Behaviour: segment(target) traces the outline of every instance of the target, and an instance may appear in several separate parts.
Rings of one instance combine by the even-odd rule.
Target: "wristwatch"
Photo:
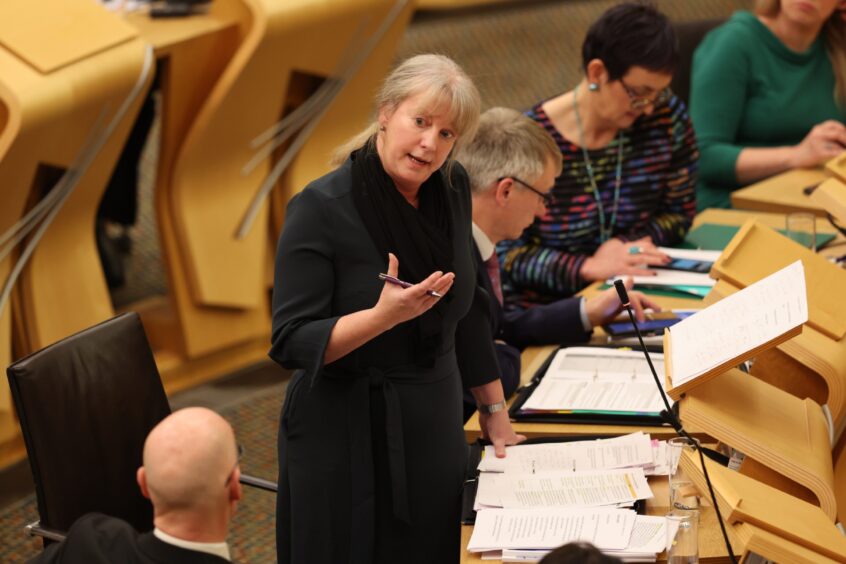
[[[478,411],[482,414],[492,414],[505,409],[507,405],[505,399],[497,403],[488,405],[482,404],[478,405]]]

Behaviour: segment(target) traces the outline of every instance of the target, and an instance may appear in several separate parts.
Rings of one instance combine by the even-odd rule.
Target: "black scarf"
[[[351,153],[352,167],[352,192],[355,205],[374,244],[386,262],[388,253],[393,253],[399,260],[399,279],[416,284],[438,270],[445,273],[453,271],[453,227],[444,174],[440,170],[433,174],[424,182],[419,191],[418,208],[413,207],[400,192],[384,169],[372,142]],[[430,310],[412,321],[416,335],[413,351],[415,363],[424,366],[431,366],[441,342],[443,327],[443,312],[451,298],[449,292]]]

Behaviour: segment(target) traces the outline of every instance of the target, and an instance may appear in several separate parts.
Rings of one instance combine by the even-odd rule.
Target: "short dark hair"
[[[643,2],[625,2],[607,10],[590,26],[582,46],[583,66],[584,70],[592,59],[600,59],[607,68],[610,80],[618,80],[633,66],[639,66],[651,71],[672,74],[675,70],[678,60],[678,42],[672,25],[668,18],[651,4]]]
[[[571,542],[556,549],[545,556],[540,562],[540,564],[619,564],[622,562],[618,558],[604,554],[592,544],[584,542]]]

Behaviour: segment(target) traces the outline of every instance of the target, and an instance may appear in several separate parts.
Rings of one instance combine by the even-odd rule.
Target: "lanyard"
[[[604,243],[611,237],[616,223],[620,194],[622,171],[623,134],[622,130],[619,131],[614,196],[612,213],[610,221],[606,227],[605,210],[600,196],[595,177],[592,164],[585,145],[584,131],[577,105],[576,94],[577,89],[573,89],[573,105],[579,136],[579,143],[582,150],[583,158],[590,183],[597,206],[600,230],[600,242]]]

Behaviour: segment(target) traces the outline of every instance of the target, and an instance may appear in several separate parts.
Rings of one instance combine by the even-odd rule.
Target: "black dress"
[[[474,263],[471,253],[471,205],[466,173],[457,165],[447,192],[452,215],[455,281],[444,317],[444,336],[432,368],[414,365],[411,323],[400,324],[326,367],[322,363],[329,335],[338,317],[375,306],[383,285],[376,275],[387,270],[387,256],[380,256],[354,205],[351,192],[351,166],[349,160],[337,170],[313,182],[290,202],[276,257],[271,358],[288,368],[298,368],[289,386],[279,429],[279,492],[277,506],[277,547],[279,563],[294,564],[393,562],[457,563],[460,549],[459,507],[467,450],[462,428],[462,383],[476,387],[499,377],[488,318],[489,297],[477,288]]]

